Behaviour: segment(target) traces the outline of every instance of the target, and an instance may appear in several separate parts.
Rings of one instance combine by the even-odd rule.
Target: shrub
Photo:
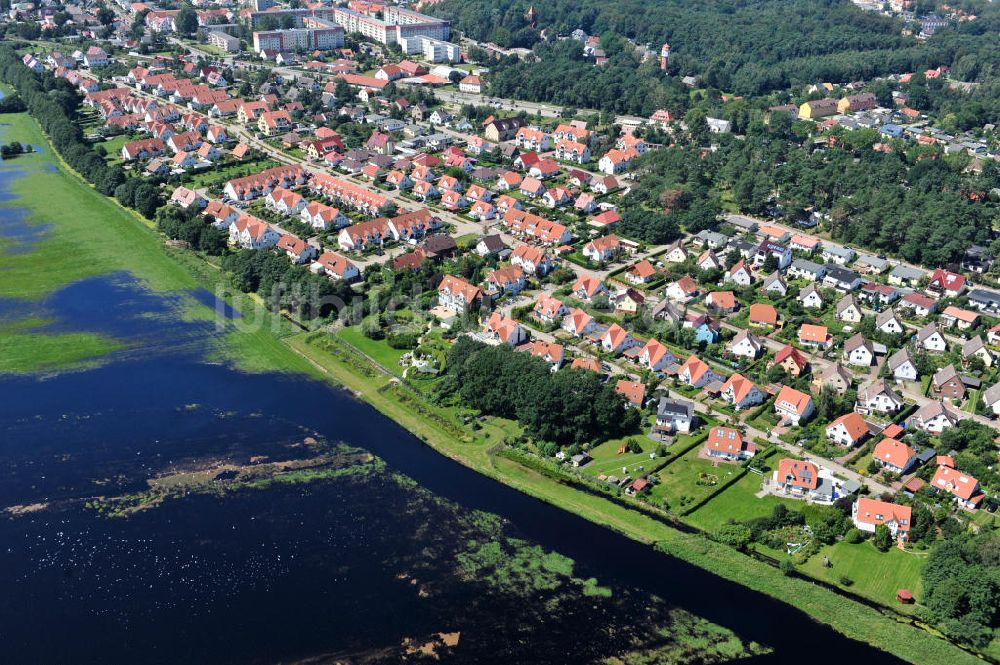
[[[844,539],[847,543],[852,544],[857,544],[863,541],[863,536],[861,532],[856,528],[851,527],[845,534]]]
[[[795,566],[792,560],[787,558],[783,558],[779,563],[779,569],[783,574],[787,576],[791,576],[795,571]]]
[[[846,587],[852,586],[854,582],[851,578],[846,575],[841,575],[839,579],[840,584]]]

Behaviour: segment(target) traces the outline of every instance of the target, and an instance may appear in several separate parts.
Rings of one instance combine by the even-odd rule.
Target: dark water
[[[212,294],[151,294],[126,275],[113,275],[72,284],[37,303],[0,301],[0,317],[44,316],[56,331],[96,331],[131,343],[98,368],[41,377],[0,376],[0,506],[46,503],[50,508],[18,516],[0,515],[0,663],[279,663],[335,654],[350,662],[399,662],[403,639],[460,630],[461,643],[440,655],[450,662],[515,663],[591,662],[626,651],[632,640],[647,646],[671,642],[653,629],[676,621],[677,607],[775,650],[758,661],[787,662],[808,653],[811,661],[895,662],[892,658],[841,636],[798,611],[496,483],[437,454],[399,426],[346,393],[296,375],[248,374],[202,360],[215,331],[215,322],[182,322],[177,314],[186,296],[213,306]],[[387,470],[341,480],[243,490],[226,495],[190,494],[125,518],[109,518],[84,505],[89,498],[143,491],[146,479],[166,471],[219,460],[247,464],[252,456],[291,460],[307,454],[300,444],[306,436],[363,448],[386,462]],[[514,539],[573,558],[575,578],[595,577],[611,598],[585,596],[574,583],[530,586],[522,576],[503,586],[456,571],[477,544],[494,541],[513,547]],[[499,516],[499,522],[480,517],[476,510]],[[397,473],[414,480],[415,488],[397,479]]]

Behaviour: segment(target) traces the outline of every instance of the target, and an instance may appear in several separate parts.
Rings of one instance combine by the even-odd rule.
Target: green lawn
[[[596,477],[601,474],[621,477],[626,474],[636,478],[644,472],[640,467],[648,469],[659,460],[649,458],[650,453],[656,452],[659,445],[643,434],[637,434],[632,436],[608,441],[593,448],[589,452],[594,461],[581,470],[587,474]],[[617,454],[626,439],[631,439],[637,442],[641,448],[641,452]]]
[[[685,507],[701,500],[715,490],[717,486],[741,471],[741,466],[723,463],[718,464],[698,457],[700,446],[696,446],[682,456],[665,467],[656,474],[659,480],[651,492],[655,504],[661,504],[665,498],[671,509],[678,512]],[[708,477],[703,479],[702,474]]]
[[[697,527],[710,532],[714,531],[731,519],[741,521],[770,515],[776,505],[783,503],[792,508],[802,508],[802,502],[770,496],[758,498],[754,495],[760,490],[762,477],[753,473],[747,473],[744,477],[710,500],[706,505],[699,508],[683,519]]]
[[[398,376],[402,376],[402,368],[399,364],[400,359],[407,351],[394,349],[384,340],[372,340],[363,334],[360,326],[346,326],[337,332],[338,336],[358,349],[381,365],[387,370]]]
[[[913,592],[919,602],[921,589],[920,572],[926,555],[893,548],[884,553],[878,551],[868,540],[858,544],[839,543],[825,547],[801,566],[802,570],[818,579],[838,584],[841,577],[845,575],[854,582],[849,588],[853,592],[884,604],[894,605],[896,593],[899,589],[906,588]],[[830,568],[823,567],[823,556],[828,556],[832,564]]]

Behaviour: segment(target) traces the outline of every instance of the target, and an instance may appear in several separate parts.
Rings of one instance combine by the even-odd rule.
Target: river
[[[152,293],[128,274],[120,273],[75,282],[37,302],[0,300],[0,324],[35,315],[51,321],[46,331],[95,331],[130,343],[93,368],[31,376],[0,375],[0,506],[22,507],[0,517],[0,649],[4,663],[180,663],[397,662],[416,659],[422,646],[449,663],[589,662],[663,647],[677,661],[720,660],[753,652],[754,662],[787,662],[808,653],[813,661],[899,662],[811,620],[806,614],[495,482],[440,455],[389,419],[345,392],[297,375],[243,373],[227,365],[204,361],[214,324],[180,318],[177,294]],[[164,502],[121,518],[95,508],[98,498],[143,495],[148,479],[172,472],[229,466],[245,469],[275,460],[290,466],[323,450],[346,454],[340,443],[374,454],[386,466],[310,482],[264,484],[227,491],[174,492]],[[45,229],[25,229],[23,210],[2,208],[0,231],[22,253],[46,239]],[[4,178],[22,177],[22,170],[4,165]],[[692,635],[712,645],[684,643]]]

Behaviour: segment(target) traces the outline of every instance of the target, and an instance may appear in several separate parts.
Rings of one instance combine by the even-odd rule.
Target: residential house
[[[941,313],[939,319],[940,323],[946,327],[956,327],[961,330],[968,330],[978,325],[980,318],[979,314],[952,305],[948,305]]]
[[[677,358],[664,345],[654,338],[651,337],[645,344],[640,351],[636,359],[639,364],[654,372],[659,372],[663,370],[668,366],[677,362]]]
[[[751,440],[744,440],[741,434],[736,429],[720,426],[711,428],[703,450],[706,456],[729,461],[739,461],[752,458],[756,452],[756,446]]]
[[[612,259],[617,253],[621,251],[621,243],[615,234],[605,236],[596,238],[585,245],[582,252],[585,257],[595,262],[603,262]]]
[[[356,266],[350,261],[347,258],[333,252],[326,251],[319,256],[316,261],[310,266],[310,270],[315,274],[323,274],[327,276],[331,279],[349,282],[354,280],[360,277],[360,272]]]
[[[657,270],[647,258],[629,267],[626,273],[626,280],[631,284],[638,286],[645,284],[652,280],[657,275]]]
[[[874,533],[879,525],[886,525],[892,537],[900,541],[906,541],[912,524],[912,507],[878,500],[867,497],[859,497],[852,505],[852,521],[857,530],[869,533]]]
[[[489,339],[499,343],[506,344],[512,347],[516,347],[527,340],[527,333],[523,327],[515,320],[505,316],[499,312],[493,312],[483,327],[483,332]]]
[[[460,312],[469,310],[479,302],[482,296],[481,290],[460,277],[447,274],[438,286],[439,304],[444,307]]]
[[[748,322],[751,327],[773,328],[778,325],[778,313],[775,307],[771,305],[763,303],[755,303],[749,306],[749,317]]]
[[[886,334],[895,335],[905,332],[905,327],[892,308],[890,308],[879,313],[876,317],[876,329]]]
[[[811,462],[785,458],[780,460],[771,480],[777,488],[786,493],[811,498],[818,498],[822,496],[819,491],[821,480],[818,467]]]
[[[563,317],[561,326],[563,330],[577,337],[582,337],[596,331],[597,325],[592,316],[583,310],[575,308]]]
[[[735,409],[740,410],[762,403],[766,398],[766,394],[749,379],[738,373],[734,373],[723,383],[720,393],[720,398]]]
[[[763,343],[752,334],[746,330],[740,330],[726,346],[727,352],[732,355],[750,360],[756,359],[763,349]]]
[[[765,278],[762,284],[763,291],[773,298],[778,297],[784,298],[787,295],[788,287],[781,273],[776,271]]]
[[[851,412],[838,417],[827,426],[825,431],[827,439],[838,445],[853,448],[866,439],[870,433],[869,429],[862,415],[856,412]]]
[[[571,291],[576,298],[589,302],[598,295],[607,293],[607,288],[601,280],[587,275],[582,275],[573,285]]]
[[[796,425],[808,420],[814,411],[814,405],[811,396],[788,386],[783,386],[776,397],[774,405],[774,411],[784,421]]]
[[[637,408],[642,408],[644,402],[646,387],[643,383],[621,379],[617,381],[615,388],[616,393],[623,396],[629,406]]]
[[[852,376],[843,366],[835,362],[827,365],[822,372],[815,376],[812,382],[812,387],[815,392],[821,392],[823,388],[829,387],[835,392],[840,395],[845,394],[850,388],[852,384]]]
[[[914,414],[913,419],[915,426],[924,431],[933,434],[939,434],[945,429],[953,426],[957,424],[959,419],[957,415],[950,410],[942,401],[930,401],[922,407]]]
[[[530,245],[522,244],[514,248],[510,256],[511,263],[522,268],[527,275],[534,275],[543,276],[551,270],[552,266],[552,258],[541,248]],[[599,286],[603,288],[603,283],[598,282]],[[587,296],[587,300],[594,296]],[[595,294],[600,291],[600,288]]]
[[[793,278],[804,279],[813,282],[821,280],[825,275],[827,270],[826,266],[804,259],[799,258],[792,261],[788,268],[788,277]]]
[[[884,438],[873,448],[872,458],[877,464],[893,473],[902,475],[908,472],[915,464],[918,458],[917,453],[907,445],[895,439],[889,438]]]
[[[952,363],[936,371],[932,379],[932,389],[934,393],[945,398],[961,400],[965,398],[966,386],[962,376],[958,372]]]
[[[507,293],[518,294],[524,287],[526,283],[525,275],[521,267],[514,265],[509,265],[497,269],[490,272],[486,279],[487,290],[494,294],[503,294]]]
[[[818,290],[814,284],[810,284],[800,291],[796,298],[799,303],[805,308],[810,309],[821,309],[824,305],[824,301]]]
[[[999,381],[982,392],[984,405],[995,415],[1000,415],[1000,382]]]
[[[923,294],[916,292],[911,292],[902,297],[898,306],[902,309],[907,309],[912,311],[915,316],[920,317],[926,317],[932,314],[936,310],[937,302],[933,299]]]
[[[535,318],[544,323],[552,323],[568,314],[569,310],[562,301],[542,291],[538,296],[533,310],[533,314]]]
[[[943,464],[938,466],[930,483],[933,488],[950,493],[955,498],[955,502],[961,507],[971,510],[975,510],[985,496],[980,487],[979,481],[970,475],[961,472],[948,465]]]
[[[933,271],[929,279],[927,290],[933,294],[941,295],[951,297],[956,297],[961,294],[965,288],[966,280],[964,276],[939,268]]]
[[[678,380],[687,385],[700,389],[712,381],[721,381],[723,377],[710,368],[708,364],[695,355],[691,355],[680,368],[677,376]]]
[[[848,294],[838,301],[835,308],[835,315],[837,319],[846,323],[860,323],[864,316],[860,306],[853,294]]]
[[[553,372],[559,369],[562,365],[565,354],[564,348],[561,344],[544,342],[544,341],[531,341],[527,346],[529,353],[534,357],[539,358],[550,364]]]
[[[970,339],[963,344],[961,353],[964,365],[968,366],[969,362],[974,358],[978,358],[986,368],[992,367],[994,362],[994,357],[992,353],[986,346],[981,336],[978,335]]]
[[[861,277],[856,273],[850,270],[836,266],[828,266],[826,273],[822,281],[823,285],[845,293],[857,289],[861,284]]]
[[[833,245],[824,245],[821,256],[825,262],[835,264],[839,266],[846,266],[855,260],[856,254],[852,249]]]
[[[743,287],[750,286],[753,281],[753,277],[747,264],[744,259],[740,259],[725,273],[724,280],[727,282],[732,282]]]
[[[657,408],[656,423],[652,431],[660,436],[690,433],[693,428],[695,418],[693,402],[686,400],[661,397]]]
[[[777,352],[770,366],[779,366],[790,376],[797,377],[804,373],[808,366],[808,362],[805,356],[797,349],[789,345],[787,345]]]
[[[855,407],[856,412],[866,415],[874,413],[887,414],[895,413],[903,407],[904,403],[901,397],[886,383],[885,379],[878,379],[858,389]]]
[[[716,291],[708,294],[705,299],[706,306],[710,312],[719,313],[730,313],[735,311],[738,307],[738,303],[732,291]]]
[[[277,244],[278,249],[285,252],[288,257],[293,263],[300,264],[312,261],[318,254],[316,248],[297,237],[290,234],[286,234],[281,236]]]
[[[618,354],[642,344],[623,328],[616,323],[610,326],[606,332],[602,335],[600,340],[602,348],[609,353]]]
[[[686,302],[699,295],[699,288],[696,281],[688,275],[684,275],[676,281],[669,284],[665,290],[665,296],[670,300],[677,302]]]
[[[940,353],[947,350],[947,341],[937,328],[936,324],[932,323],[927,324],[916,333],[915,340],[917,347],[930,352]]]
[[[861,333],[857,333],[848,339],[844,345],[843,358],[847,364],[859,367],[871,367],[876,358],[874,345],[869,340],[865,339]]]
[[[894,267],[890,272],[887,279],[888,283],[895,286],[914,287],[918,285],[920,281],[924,276],[924,271],[901,264]]]
[[[887,359],[887,366],[893,377],[897,382],[912,381],[916,381],[918,377],[918,372],[915,361],[910,350],[904,347],[893,354]]]
[[[832,342],[832,335],[830,335],[826,326],[803,323],[799,329],[798,338],[799,343],[805,346],[823,349],[828,348]]]

